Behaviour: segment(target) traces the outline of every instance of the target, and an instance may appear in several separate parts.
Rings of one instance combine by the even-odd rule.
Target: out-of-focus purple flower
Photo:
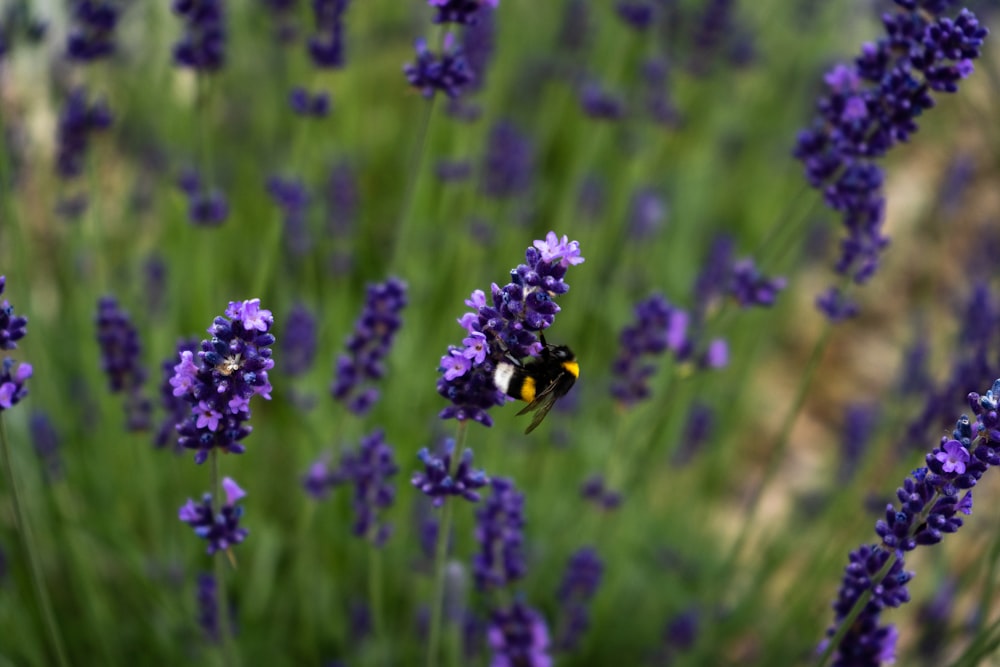
[[[219,642],[218,606],[217,587],[215,577],[208,573],[202,573],[198,576],[196,597],[198,610],[198,622],[207,640],[212,643]]]
[[[7,299],[3,299],[0,303],[0,350],[12,350],[17,348],[16,341],[20,340],[26,333],[27,318],[15,314],[13,308]],[[2,295],[6,285],[6,277],[0,274],[0,295]]]
[[[282,210],[285,229],[284,237],[287,248],[292,257],[300,258],[308,253],[312,245],[307,224],[307,216],[310,200],[308,192],[302,181],[272,176],[267,181],[266,187],[268,192],[277,206]]]
[[[299,0],[262,0],[265,10],[269,12],[273,25],[273,32],[275,40],[281,44],[286,45],[297,41],[299,33],[298,16]]]
[[[322,91],[311,93],[303,87],[296,87],[289,93],[289,105],[293,112],[300,116],[318,118],[323,118],[329,115],[331,105],[329,93]]]
[[[227,477],[221,482],[227,499],[217,515],[213,512],[212,493],[205,493],[200,505],[189,499],[179,510],[178,519],[192,527],[197,536],[207,541],[207,553],[211,555],[217,551],[226,551],[245,540],[249,531],[238,526],[244,509],[236,503],[247,494],[231,478]]]
[[[309,40],[308,50],[315,66],[319,68],[340,68],[345,65],[343,16],[349,6],[349,0],[312,0],[313,12],[315,20],[316,34]]]
[[[939,15],[952,3],[897,2],[897,12],[883,15],[885,35],[876,42],[866,44],[852,66],[838,64],[824,77],[829,91],[817,103],[818,114],[809,128],[799,132],[794,155],[802,162],[809,185],[823,191],[826,204],[840,215],[846,231],[835,271],[862,284],[872,277],[878,268],[880,255],[889,242],[882,230],[885,212],[884,173],[877,161],[899,142],[905,142],[918,129],[916,118],[935,104],[931,92],[956,92],[959,81],[970,75],[987,33],[974,14],[964,9],[953,19]],[[828,297],[817,305],[833,320],[843,319],[844,310],[836,307],[835,300]]]
[[[580,491],[581,497],[589,501],[594,503],[603,510],[608,511],[613,510],[620,506],[622,501],[622,497],[620,493],[606,488],[604,479],[600,474],[596,474],[589,477],[581,484]]]
[[[483,191],[488,197],[503,198],[520,195],[528,191],[534,181],[535,159],[533,146],[529,137],[522,133],[511,122],[500,120],[491,129],[482,167],[481,180]]]
[[[687,337],[672,335],[682,325],[687,323],[687,314],[670,304],[662,294],[655,294],[635,305],[636,324],[624,327],[619,337],[619,352],[612,365],[613,378],[611,389],[612,396],[623,405],[631,407],[650,396],[649,380],[656,371],[656,366],[647,360],[670,350],[676,354],[682,351]]]
[[[848,406],[845,412],[844,422],[841,438],[841,454],[837,477],[839,485],[846,486],[853,477],[872,438],[879,417],[878,408],[874,404],[856,403]]]
[[[141,345],[138,332],[125,312],[121,310],[113,297],[106,296],[99,299],[96,317],[97,339],[101,354],[101,366],[109,381],[111,393],[125,393],[126,402],[127,428],[132,431],[147,430],[150,426],[152,406],[143,389],[147,375],[141,361]]]
[[[741,307],[745,308],[755,306],[769,307],[774,304],[778,293],[785,288],[787,281],[782,277],[767,278],[757,269],[752,259],[745,258],[735,262],[732,266],[732,283],[731,292]]]
[[[57,129],[57,143],[56,172],[59,177],[67,180],[79,176],[83,171],[86,159],[86,153],[92,133],[104,130],[111,126],[113,117],[104,100],[97,100],[92,104],[88,104],[86,89],[79,87],[69,93],[59,117]]]
[[[666,203],[660,194],[651,188],[642,188],[633,193],[629,208],[629,233],[632,238],[641,240],[653,237],[662,227],[667,215],[667,207]]]
[[[684,652],[690,650],[696,642],[699,631],[699,615],[696,609],[691,609],[674,616],[667,624],[663,633],[664,642],[670,652]]]
[[[835,322],[840,322],[855,317],[859,312],[859,307],[856,301],[850,297],[839,287],[832,286],[817,297],[816,302],[817,307],[825,314],[830,321]]]
[[[526,571],[526,566],[523,547],[524,509],[524,494],[518,491],[510,479],[494,477],[491,481],[492,493],[476,512],[477,521],[475,536],[480,546],[479,553],[473,556],[472,564],[475,581],[478,589],[483,592],[503,587],[523,577]]]
[[[349,451],[343,455],[339,471],[340,479],[353,483],[355,491],[353,502],[356,518],[353,530],[355,535],[368,539],[377,547],[382,547],[391,534],[391,525],[379,521],[378,513],[392,505],[395,497],[395,489],[389,480],[398,472],[392,448],[384,439],[384,434],[380,429],[362,439],[357,452]]]
[[[405,75],[410,85],[419,90],[424,97],[430,99],[439,91],[453,99],[457,98],[474,79],[474,73],[468,65],[462,48],[450,33],[445,37],[441,54],[437,55],[429,50],[425,39],[418,39],[415,43],[417,58],[415,62],[406,64],[403,69]]]
[[[462,49],[468,66],[475,75],[474,80],[467,84],[465,91],[469,93],[481,90],[485,86],[487,73],[492,60],[495,47],[496,22],[494,16],[494,9],[490,6],[491,0],[487,0],[480,4],[480,8],[476,15],[476,21],[464,29],[462,35]],[[495,7],[495,0],[491,2]]]
[[[552,667],[553,661],[549,654],[550,646],[549,632],[544,619],[540,613],[520,601],[516,601],[507,609],[496,610],[492,613],[487,633],[489,646],[493,653],[489,667]]]
[[[178,185],[188,198],[188,218],[194,224],[200,226],[216,226],[221,224],[227,219],[229,211],[228,202],[223,192],[216,188],[210,189],[203,184],[200,176],[195,170],[185,170],[178,179]]]
[[[269,330],[274,321],[271,312],[260,308],[260,299],[254,299],[241,302],[230,302],[224,316],[216,317],[209,331],[211,338],[202,342],[198,354],[183,350],[171,381],[174,396],[184,398],[191,406],[190,415],[178,425],[179,444],[183,447],[196,450],[195,463],[203,463],[212,449],[217,447],[228,453],[242,453],[245,449],[241,442],[253,429],[246,423],[250,417],[249,401],[255,394],[269,400],[271,388],[267,372],[274,364],[270,347],[276,340]]]
[[[581,106],[586,115],[594,119],[613,121],[620,120],[625,114],[625,106],[621,99],[605,89],[597,81],[588,81],[581,86],[579,93],[579,98]]]
[[[676,466],[686,465],[711,437],[714,429],[714,414],[710,407],[702,403],[696,402],[691,406],[682,436],[682,440],[677,447],[671,457],[672,464]]]
[[[642,0],[636,1],[620,0],[616,5],[616,12],[625,24],[638,31],[643,31],[647,29],[653,21],[654,13],[654,6],[649,2]]]
[[[652,120],[669,128],[679,128],[682,122],[681,114],[673,102],[669,87],[669,68],[667,62],[662,59],[650,59],[643,62],[641,68],[641,74],[645,89],[644,93],[646,109]]]
[[[407,285],[398,278],[389,278],[385,283],[368,285],[365,305],[361,315],[355,324],[355,329],[347,342],[347,353],[339,356],[336,365],[336,377],[331,387],[332,397],[343,403],[355,414],[364,415],[372,408],[379,395],[375,383],[385,375],[383,359],[388,355],[396,333],[402,324],[400,314],[407,303]]]
[[[46,413],[36,409],[32,411],[29,422],[29,427],[35,451],[42,463],[47,481],[52,482],[62,478],[63,474],[63,466],[60,454],[60,437],[50,419]]]
[[[281,347],[282,368],[289,376],[297,376],[305,373],[312,367],[317,349],[316,318],[304,304],[295,304],[291,309],[287,317]]]
[[[16,366],[14,360],[10,358],[4,358],[0,365],[0,411],[7,410],[11,408],[26,397],[28,393],[26,383],[33,373],[32,365],[25,363],[21,363]]]
[[[428,0],[428,4],[435,8],[437,12],[432,21],[437,24],[453,23],[471,26],[477,24],[484,13],[496,8],[500,0]]]
[[[179,450],[177,427],[188,415],[190,407],[188,402],[185,398],[174,394],[174,387],[171,382],[175,374],[175,367],[177,359],[186,351],[193,353],[198,349],[198,341],[192,338],[178,342],[175,355],[164,360],[161,364],[160,403],[164,410],[165,416],[158,429],[154,438],[154,447],[163,448],[169,443],[174,443]]]
[[[301,479],[302,486],[306,493],[316,500],[324,500],[329,494],[331,489],[343,481],[340,470],[331,468],[329,456],[324,454],[313,462]]]
[[[212,72],[221,68],[225,62],[225,51],[226,33],[224,0],[173,0],[172,7],[183,23],[183,33],[180,40],[174,45],[174,61],[179,67],[192,69],[197,71]]]
[[[865,544],[850,554],[842,586],[834,604],[835,618],[820,649],[830,651],[829,642],[863,595],[871,595],[850,630],[832,650],[836,651],[835,664],[879,664],[894,651],[897,633],[894,627],[880,625],[880,614],[886,607],[897,607],[910,600],[906,585],[914,574],[905,571],[904,554],[922,545],[932,545],[940,542],[945,534],[955,532],[964,524],[958,513],[969,515],[972,511],[972,489],[990,467],[1000,465],[1000,458],[994,445],[1000,441],[1000,379],[983,395],[973,392],[968,395],[968,403],[975,417],[974,421],[964,415],[959,418],[950,437],[942,437],[939,445],[925,456],[926,467],[914,470],[897,491],[898,506],[887,504],[884,517],[876,522],[875,530],[881,542],[870,546]],[[885,568],[889,568],[884,577],[876,577]]]
[[[456,470],[452,473],[452,462],[455,444],[453,438],[445,441],[443,457],[431,454],[427,448],[421,449],[417,456],[425,467],[424,472],[415,472],[411,479],[411,484],[432,499],[433,506],[438,507],[443,504],[447,496],[460,496],[471,502],[478,502],[481,496],[475,490],[487,485],[490,480],[483,471],[472,467],[473,453],[471,449],[466,449],[463,453]]]
[[[85,63],[109,57],[115,52],[114,32],[119,16],[119,7],[114,3],[107,0],[77,0],[72,5],[72,19],[67,38],[66,57],[71,60]]]
[[[589,626],[589,604],[600,584],[603,573],[603,564],[595,549],[585,546],[572,554],[557,593],[563,617],[558,625],[559,630],[556,637],[555,646],[560,651],[573,651]]]
[[[348,162],[340,162],[331,169],[325,191],[325,200],[328,211],[327,231],[332,236],[342,236],[351,231],[358,218],[360,205],[360,190],[355,171]]]
[[[462,349],[452,345],[441,359],[439,370],[442,374],[437,383],[438,393],[453,403],[438,414],[442,419],[475,420],[486,426],[493,425],[487,409],[506,402],[505,395],[494,386],[493,375],[497,363],[508,358],[522,359],[541,353],[542,345],[536,334],[551,326],[560,308],[554,300],[568,291],[569,286],[563,279],[569,266],[584,262],[578,242],[550,231],[544,240],[537,240],[525,252],[525,263],[510,271],[511,282],[502,288],[492,283],[492,305],[488,304],[486,295],[477,289],[465,303],[473,309],[457,320],[467,333]]]

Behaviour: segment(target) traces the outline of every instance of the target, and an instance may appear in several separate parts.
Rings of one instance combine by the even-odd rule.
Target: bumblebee
[[[498,389],[514,399],[525,401],[527,405],[516,414],[521,415],[534,411],[535,415],[525,431],[526,434],[531,432],[541,423],[556,401],[567,394],[579,376],[579,366],[574,353],[565,345],[558,346],[547,344],[543,335],[541,339],[543,348],[539,356],[529,358],[524,364],[517,360],[502,361],[497,364],[493,376],[494,384]]]

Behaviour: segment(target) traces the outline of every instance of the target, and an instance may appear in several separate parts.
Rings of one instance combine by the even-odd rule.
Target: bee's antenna
[[[548,346],[543,332],[540,332],[540,340],[544,348]]]

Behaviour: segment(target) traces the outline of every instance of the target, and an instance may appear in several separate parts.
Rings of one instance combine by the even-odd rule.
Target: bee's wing
[[[537,411],[525,432],[529,433],[537,427],[551,409],[556,401],[567,393],[573,385],[576,378],[567,373],[562,375],[552,382],[528,404],[517,413],[518,417],[532,411]]]

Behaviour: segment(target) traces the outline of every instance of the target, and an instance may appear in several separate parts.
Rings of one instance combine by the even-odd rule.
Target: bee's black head
[[[548,345],[545,350],[545,354],[551,358],[561,361],[570,361],[575,360],[575,355],[569,347],[564,345],[554,346],[556,345]]]

